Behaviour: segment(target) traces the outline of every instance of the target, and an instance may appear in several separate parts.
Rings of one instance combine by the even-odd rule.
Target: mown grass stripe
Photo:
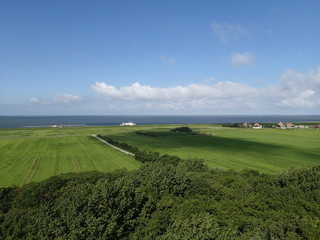
[[[20,185],[23,185],[27,183],[31,182],[31,180],[36,171],[37,171],[41,156],[40,158],[39,154],[35,159],[33,164],[30,168],[28,172],[27,172],[25,176],[20,183]]]
[[[81,169],[78,161],[72,152],[69,150],[69,154],[71,159],[72,159],[72,162],[74,167],[74,171],[79,172],[81,171]]]

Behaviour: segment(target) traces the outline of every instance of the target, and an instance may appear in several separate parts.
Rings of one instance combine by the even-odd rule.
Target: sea
[[[0,128],[33,128],[50,127],[53,125],[61,125],[65,127],[96,126],[115,126],[120,124],[123,122],[133,122],[139,125],[151,125],[174,124],[212,124],[235,123],[250,122],[252,123],[257,122],[261,123],[272,122],[320,122],[320,115],[113,115],[95,116],[91,115],[89,116],[0,116]]]

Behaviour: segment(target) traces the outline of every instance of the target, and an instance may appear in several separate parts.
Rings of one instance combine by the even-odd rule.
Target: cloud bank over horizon
[[[91,96],[82,96],[64,93],[64,94],[57,93],[48,99],[30,98],[24,107],[28,112],[36,111],[46,115],[52,111],[64,114],[68,113],[73,114],[78,114],[85,111],[91,114],[164,114],[168,113],[173,114],[280,114],[294,114],[298,108],[304,114],[317,114],[320,110],[320,67],[304,73],[290,69],[284,71],[279,78],[278,84],[274,85],[267,85],[263,87],[255,87],[247,84],[228,81],[217,81],[214,77],[214,82],[210,81],[205,81],[201,83],[194,83],[186,85],[179,85],[168,87],[158,87],[146,85],[136,82],[130,85],[117,87],[106,82],[100,82],[98,81],[91,85],[91,89],[93,93]],[[9,106],[1,105],[4,113]],[[11,109],[22,107],[17,105],[15,106],[10,106]]]
[[[166,87],[158,87],[146,85],[136,82],[130,85],[117,87],[106,82],[100,82],[98,81],[91,85],[92,94],[88,96],[82,96],[71,94],[65,94],[58,93],[47,99],[41,99],[34,97],[30,98],[27,103],[8,106],[4,104],[0,105],[3,113],[7,111],[6,109],[21,109],[22,107],[27,111],[22,114],[30,113],[34,115],[33,111],[43,114],[50,114],[53,112],[60,114],[80,114],[85,111],[89,114],[294,114],[298,111],[302,114],[318,114],[320,111],[320,67],[304,73],[290,69],[283,71],[279,78],[278,84],[261,87],[250,86],[246,83],[240,83],[228,81],[216,81],[215,78],[211,81]]]
[[[293,70],[286,70],[281,74],[278,85],[270,85],[260,88],[249,86],[246,84],[227,81],[221,81],[214,84],[204,83],[200,84],[196,83],[183,86],[164,87],[162,88],[145,85],[136,82],[128,86],[117,87],[104,82],[97,82],[90,87],[99,98],[101,102],[107,102],[114,107],[118,107],[122,109],[130,109],[134,106],[135,109],[162,109],[175,110],[192,113],[196,110],[211,111],[218,109],[223,109],[227,112],[232,112],[236,109],[244,112],[257,111],[265,111],[271,113],[283,113],[283,112],[301,108],[313,110],[319,109],[320,101],[320,67],[307,73],[303,73]]]

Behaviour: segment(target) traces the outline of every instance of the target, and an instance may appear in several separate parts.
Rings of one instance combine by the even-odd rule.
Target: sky
[[[109,1],[57,0],[53,1],[45,0],[0,0],[0,115],[106,115],[131,114],[135,115],[166,114],[196,115],[245,114],[259,115],[266,114],[320,114],[320,0],[271,0],[267,1],[249,0],[240,1],[234,0],[165,0],[157,1],[125,0]]]

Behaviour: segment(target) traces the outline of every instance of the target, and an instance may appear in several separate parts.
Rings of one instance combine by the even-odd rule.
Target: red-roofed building
[[[290,123],[286,123],[286,127],[289,128],[294,128],[296,126],[294,124]]]

